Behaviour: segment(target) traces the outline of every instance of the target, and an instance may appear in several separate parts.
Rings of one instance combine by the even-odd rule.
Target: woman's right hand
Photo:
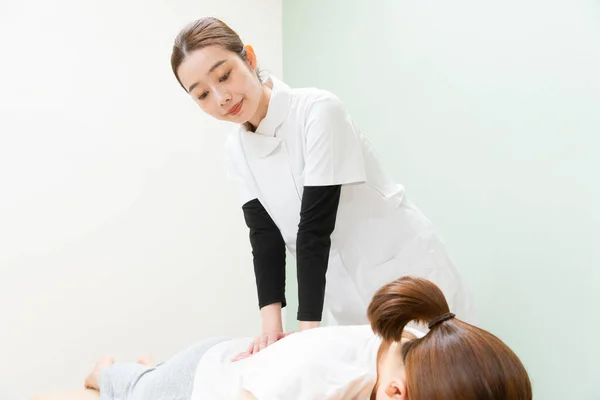
[[[287,333],[275,331],[271,332],[264,333],[256,338],[249,346],[247,351],[240,353],[233,358],[232,361],[233,362],[239,361],[248,357],[261,351],[265,348],[289,335],[294,332]]]

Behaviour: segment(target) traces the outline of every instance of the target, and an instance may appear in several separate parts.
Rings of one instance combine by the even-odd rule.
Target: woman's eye
[[[205,92],[201,94],[198,98],[199,100],[203,100],[208,96],[208,92]]]
[[[219,82],[223,82],[227,80],[229,77],[231,72],[228,72],[228,73],[222,76],[219,80]]]

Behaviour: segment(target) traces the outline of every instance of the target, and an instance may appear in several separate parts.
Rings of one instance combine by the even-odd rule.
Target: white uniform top
[[[242,127],[229,136],[226,146],[228,174],[236,190],[240,206],[257,197],[279,229],[289,251],[294,255],[304,186],[343,185],[341,193],[335,229],[332,235],[325,298],[326,306],[337,323],[347,325],[367,323],[366,310],[374,292],[383,285],[402,276],[411,275],[430,279],[444,291],[452,310],[463,320],[472,320],[468,296],[453,265],[447,256],[442,242],[436,235],[430,222],[406,199],[403,186],[394,182],[381,166],[372,147],[350,117],[341,101],[331,93],[317,89],[292,89],[272,77],[273,87],[267,114],[253,133]]]
[[[219,343],[205,353],[197,367],[191,400],[236,400],[243,390],[248,390],[259,400],[286,400],[291,399],[314,400],[368,400],[376,380],[376,368],[377,354],[381,341],[372,331],[369,325],[360,326],[339,326],[313,329],[293,334],[277,342],[249,358],[234,363],[230,360],[238,353],[246,350],[252,338],[238,339]],[[423,335],[420,331],[406,328],[419,337]]]

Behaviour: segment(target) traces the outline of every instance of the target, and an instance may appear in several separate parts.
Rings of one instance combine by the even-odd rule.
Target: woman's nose
[[[219,104],[221,107],[225,107],[231,102],[232,98],[231,94],[227,92],[218,92],[217,95],[217,100]]]

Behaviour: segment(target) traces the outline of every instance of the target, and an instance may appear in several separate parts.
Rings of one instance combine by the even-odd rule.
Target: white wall
[[[281,0],[141,1],[74,0],[3,2],[0,6],[1,89],[0,100],[0,399],[20,399],[38,391],[80,387],[95,358],[106,353],[128,360],[148,351],[161,359],[201,338],[216,334],[254,334],[258,327],[258,310],[246,228],[223,171],[222,158],[225,132],[230,126],[206,118],[178,85],[171,73],[169,59],[173,40],[179,29],[192,20],[206,15],[220,16],[241,34],[243,40],[254,45],[262,67],[282,75]]]
[[[342,98],[397,179],[406,185],[408,195],[431,218],[446,240],[450,253],[474,292],[482,324],[507,342],[525,362],[534,384],[536,400],[598,400],[600,305],[600,158],[600,2],[596,0],[413,1],[407,0],[353,1],[350,8],[347,0],[284,0],[284,61],[286,81],[293,86],[319,86],[333,91]]]

